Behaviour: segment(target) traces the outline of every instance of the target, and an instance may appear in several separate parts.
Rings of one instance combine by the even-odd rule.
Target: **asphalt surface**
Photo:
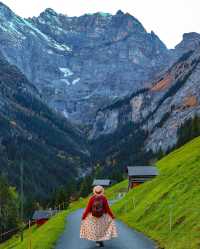
[[[119,235],[119,237],[109,241],[105,241],[104,246],[105,249],[155,249],[156,247],[155,243],[146,237],[142,234],[135,231],[127,227],[126,225],[119,221],[116,221]],[[98,248],[95,246],[95,242],[80,239],[79,237],[80,225],[81,213],[82,215],[83,210],[79,210],[69,215],[66,221],[66,227],[64,232],[58,241],[56,246],[55,249],[93,249]]]

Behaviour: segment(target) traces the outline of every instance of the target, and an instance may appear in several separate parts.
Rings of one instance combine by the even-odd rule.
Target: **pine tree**
[[[19,222],[18,212],[19,208],[19,199],[16,191],[15,188],[9,186],[5,178],[0,176],[0,233],[4,232],[10,229],[16,228],[18,226]]]
[[[82,182],[80,188],[80,194],[78,194],[82,197],[84,197],[88,196],[89,193],[90,195],[92,188],[92,183],[93,179],[91,175],[89,175],[85,177]]]
[[[176,148],[177,147],[179,147],[192,139],[198,136],[200,136],[200,116],[199,118],[196,114],[194,118],[192,118],[188,119],[184,124],[183,123],[179,129],[178,129],[177,133],[178,139]]]

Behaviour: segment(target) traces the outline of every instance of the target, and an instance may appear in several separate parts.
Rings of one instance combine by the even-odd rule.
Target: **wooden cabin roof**
[[[128,166],[128,176],[156,176],[158,175],[158,171],[156,167],[154,166]]]
[[[51,210],[39,210],[35,211],[32,218],[33,220],[48,219],[53,215],[55,211]]]
[[[111,186],[109,185],[113,182],[109,179],[94,179],[92,186],[98,186],[96,185],[105,186]]]

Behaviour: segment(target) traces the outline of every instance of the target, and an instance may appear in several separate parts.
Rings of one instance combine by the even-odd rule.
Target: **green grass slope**
[[[24,240],[22,243],[20,240],[20,235],[18,234],[10,239],[4,243],[0,244],[0,249],[30,249],[30,239],[31,241],[31,249],[54,249],[56,243],[58,239],[61,235],[64,230],[66,218],[68,214],[80,208],[81,208],[85,207],[88,200],[88,198],[84,198],[86,199],[81,199],[78,201],[71,203],[69,208],[66,210],[61,212],[56,215],[45,224],[42,226],[38,228],[35,226],[32,227],[31,230],[26,230],[24,233]]]
[[[128,182],[129,181],[125,180],[121,182],[117,184],[116,184],[109,188],[105,190],[105,194],[108,199],[111,200],[115,200],[119,198],[119,193],[124,194],[127,192],[128,188]]]
[[[64,211],[60,213],[55,216],[49,221],[44,225],[38,228],[34,225],[31,230],[26,230],[24,233],[24,240],[22,243],[20,240],[20,235],[14,236],[9,240],[6,242],[2,244],[0,244],[0,249],[25,249],[29,248],[34,249],[53,249],[55,245],[56,242],[64,229],[65,222],[65,218],[68,213],[70,210],[68,211]],[[30,240],[31,242],[32,247],[30,247]]]
[[[157,163],[160,173],[158,177],[151,181],[142,185],[137,188],[132,190],[121,200],[113,206],[116,216],[119,218],[131,227],[143,232],[158,242],[160,248],[171,249],[200,249],[200,136],[182,147],[168,155]],[[113,186],[114,193],[117,186]],[[112,188],[108,191],[112,192]]]

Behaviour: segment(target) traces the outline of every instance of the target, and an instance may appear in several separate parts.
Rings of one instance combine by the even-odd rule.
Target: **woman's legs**
[[[100,247],[104,247],[104,245],[103,241],[96,241],[96,246]]]

